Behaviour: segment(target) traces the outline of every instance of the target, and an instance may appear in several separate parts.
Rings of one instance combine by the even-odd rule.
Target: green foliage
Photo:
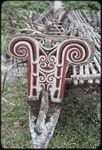
[[[17,24],[19,21],[19,26],[23,27],[21,28],[25,27],[24,22],[27,21],[23,18],[26,17],[27,17],[28,11],[31,10],[33,12],[37,12],[36,15],[37,18],[41,12],[42,13],[45,10],[49,8],[49,7],[53,5],[53,2],[51,1],[5,1],[2,3],[1,16],[1,32],[4,39],[4,36],[9,36],[10,29],[7,27],[11,26],[9,24],[9,19],[7,19],[11,16],[13,16],[15,19],[16,21],[18,18]],[[100,3],[99,3],[96,1],[63,1],[65,8],[71,10],[82,9],[87,10],[90,14],[92,11],[93,10],[97,10],[101,9]],[[6,41],[5,43],[6,37],[5,40],[4,40],[2,45],[7,45]],[[3,46],[2,49],[2,51],[5,51],[5,46]]]
[[[49,7],[51,3],[50,1],[5,1],[2,3],[1,16],[1,30],[2,36],[1,38],[2,48],[1,52],[4,53],[7,48],[7,38],[9,37],[10,31],[9,27],[10,27],[9,21],[9,17],[13,17],[16,21],[17,19],[18,26],[16,27],[20,29],[20,25],[23,29],[25,26],[24,22],[27,21],[24,18],[25,16],[26,18],[29,11],[29,10],[33,10],[31,11],[36,12],[37,18],[40,12],[41,13]]]
[[[101,111],[101,106],[99,102],[97,105],[97,110],[96,108],[97,112],[97,116],[100,122],[101,118],[101,114],[100,109]]]
[[[7,40],[9,36],[9,35],[5,33],[6,34],[2,34],[1,39],[1,47],[2,47],[1,52],[2,54],[5,50],[6,52],[7,46]]]
[[[18,17],[21,23],[22,21],[22,19],[25,15],[26,17],[29,10],[36,11],[38,14],[43,12],[45,10],[50,6],[51,6],[52,1],[51,3],[51,1],[4,1],[2,4],[2,22],[1,20],[2,26],[2,32],[6,32],[10,31],[8,29],[9,24],[8,21],[9,16],[14,16],[14,18]],[[93,2],[89,1],[63,1],[64,3],[65,8],[70,9],[68,10],[84,9],[88,10],[90,12],[93,10],[97,10],[101,9],[100,3],[99,3],[96,1],[91,1]]]
[[[16,19],[17,17],[19,20],[19,22],[22,22],[22,18],[24,20],[23,18],[25,15],[26,17],[29,10],[36,11],[38,14],[43,12],[48,6],[49,8],[50,2],[51,1],[45,1],[47,2],[43,1],[6,1],[2,3],[2,18],[1,22],[2,28],[2,32],[9,32],[8,28],[9,24],[8,19],[11,15],[12,16]]]
[[[53,136],[50,142],[48,147],[51,148],[76,148],[80,149],[81,148],[86,149],[84,148],[94,149],[100,145],[100,123],[99,119],[100,111],[100,98],[98,95],[94,95],[94,91],[90,91],[83,87],[69,87],[69,85],[67,89],[67,87],[65,88],[64,101],[62,108],[61,114],[59,119]],[[2,133],[1,137],[2,141],[2,146],[6,148],[31,148],[31,145],[29,135],[28,117],[28,113],[27,96],[26,85],[24,84],[20,84],[23,82],[21,78],[17,79],[17,83],[13,83],[12,85],[8,84],[6,84],[5,91],[2,95],[2,114],[1,112]],[[7,102],[3,100],[4,97],[7,101]],[[94,100],[96,96],[97,100]]]
[[[93,10],[97,10],[96,11],[101,9],[101,6],[99,2],[95,1],[80,1],[76,0],[78,1],[64,1],[65,7],[66,8],[70,10],[82,9],[87,10],[90,14]]]
[[[100,124],[97,115],[97,102],[99,103],[99,98],[97,98],[97,101],[98,102],[93,101],[91,95],[85,92],[85,89],[80,87],[72,87],[67,91],[66,89],[66,98],[64,98],[64,103],[62,107],[62,111],[57,125],[56,128],[54,135],[49,144],[49,148],[66,148],[70,149],[71,148],[75,148],[80,149],[80,148],[84,149],[88,148],[89,149],[94,149],[100,145]],[[100,115],[100,112],[98,108],[98,112]]]
[[[3,147],[6,148],[29,148],[27,147],[31,148],[31,146],[29,136],[29,127],[28,122],[29,124],[28,117],[28,111],[26,95],[27,95],[26,86],[27,85],[21,85],[22,79],[18,79],[17,82],[13,83],[12,84],[12,85],[7,83],[6,88],[5,86],[5,91],[2,95],[2,106],[1,121],[2,125],[1,126],[2,135],[2,140],[1,142]]]

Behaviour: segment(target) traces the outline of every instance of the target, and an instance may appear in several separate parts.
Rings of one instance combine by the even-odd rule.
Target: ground
[[[68,83],[65,87],[64,100],[62,105],[62,109],[59,120],[56,127],[54,134],[48,146],[48,148],[92,148],[90,149],[97,148],[100,144],[100,86],[98,85],[84,85],[80,86],[68,85]],[[22,78],[18,78],[16,82],[11,84],[10,83],[6,83],[5,90],[2,96],[1,109],[2,107],[1,120],[2,125],[1,140],[2,146],[5,148],[31,148],[30,135],[29,137],[28,115],[28,107],[26,99],[27,99],[27,94],[25,81],[23,84]]]

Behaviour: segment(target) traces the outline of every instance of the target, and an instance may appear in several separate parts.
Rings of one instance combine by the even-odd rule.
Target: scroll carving
[[[48,48],[42,39],[41,43],[38,41],[30,37],[24,36],[18,36],[20,37],[15,37],[10,41],[9,46],[9,52],[14,58],[21,59],[27,59],[27,63],[28,81],[28,97],[32,99],[37,100],[39,99],[39,96],[42,91],[48,91],[50,98],[51,96],[51,101],[60,103],[62,100],[64,89],[64,85],[66,74],[68,67],[69,64],[78,65],[82,63],[82,64],[88,61],[91,56],[91,48],[86,41],[84,41],[80,39],[71,39],[65,40],[56,44],[56,43],[49,47]]]

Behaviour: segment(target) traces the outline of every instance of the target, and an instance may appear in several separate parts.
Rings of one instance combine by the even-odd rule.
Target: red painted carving
[[[65,40],[61,42],[61,41],[55,44],[55,40],[53,43],[53,40],[50,47],[46,46],[46,44],[42,38],[41,40],[43,41],[39,41],[27,36],[18,36],[20,37],[15,37],[10,41],[9,46],[9,51],[12,56],[19,59],[27,59],[27,63],[28,81],[28,97],[31,98],[39,99],[40,92],[44,91],[44,90],[48,91],[52,101],[55,102],[61,102],[63,95],[64,89],[64,85],[66,74],[68,67],[69,64],[74,64],[74,65],[82,63],[84,63],[89,59],[91,55],[91,51],[89,46],[88,46],[87,42],[84,41],[79,39],[71,39]]]

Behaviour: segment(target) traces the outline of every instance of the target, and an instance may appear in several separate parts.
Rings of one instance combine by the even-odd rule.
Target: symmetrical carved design
[[[65,10],[61,7],[59,8],[55,3],[56,8],[52,9],[52,8],[46,11],[34,21],[33,13],[30,11],[29,15],[25,24],[27,27],[22,29],[16,30],[18,35],[19,32],[21,36],[13,37],[9,44],[9,51],[11,55],[17,59],[27,59],[28,85],[28,94],[29,100],[28,98],[29,110],[29,123],[30,131],[32,139],[33,147],[42,149],[43,148],[47,148],[48,143],[52,136],[57,122],[60,114],[61,108],[59,103],[62,101],[64,90],[65,77],[67,82],[73,81],[74,85],[82,84],[87,81],[92,84],[95,79],[96,84],[100,82],[101,71],[100,62],[100,36],[97,32],[89,23],[86,16],[84,11],[70,11]],[[88,61],[91,55],[91,49],[93,57],[93,48],[94,50],[94,56],[90,62]],[[88,62],[88,64],[84,64],[84,63]],[[92,43],[89,44],[88,41]],[[24,37],[24,33],[26,34]],[[82,64],[81,66],[78,65]]]
[[[61,102],[63,96],[64,88],[64,84],[67,70],[70,63],[74,65],[85,63],[90,58],[91,54],[91,49],[87,42],[80,39],[70,39],[62,41],[55,41],[47,39],[40,39],[39,41],[31,37],[23,36],[17,36],[19,37],[15,37],[10,41],[9,46],[9,51],[12,56],[19,59],[27,59],[28,71],[27,69],[28,75],[28,97],[35,100],[39,99],[39,96],[42,91],[48,91],[52,101],[55,102]]]

